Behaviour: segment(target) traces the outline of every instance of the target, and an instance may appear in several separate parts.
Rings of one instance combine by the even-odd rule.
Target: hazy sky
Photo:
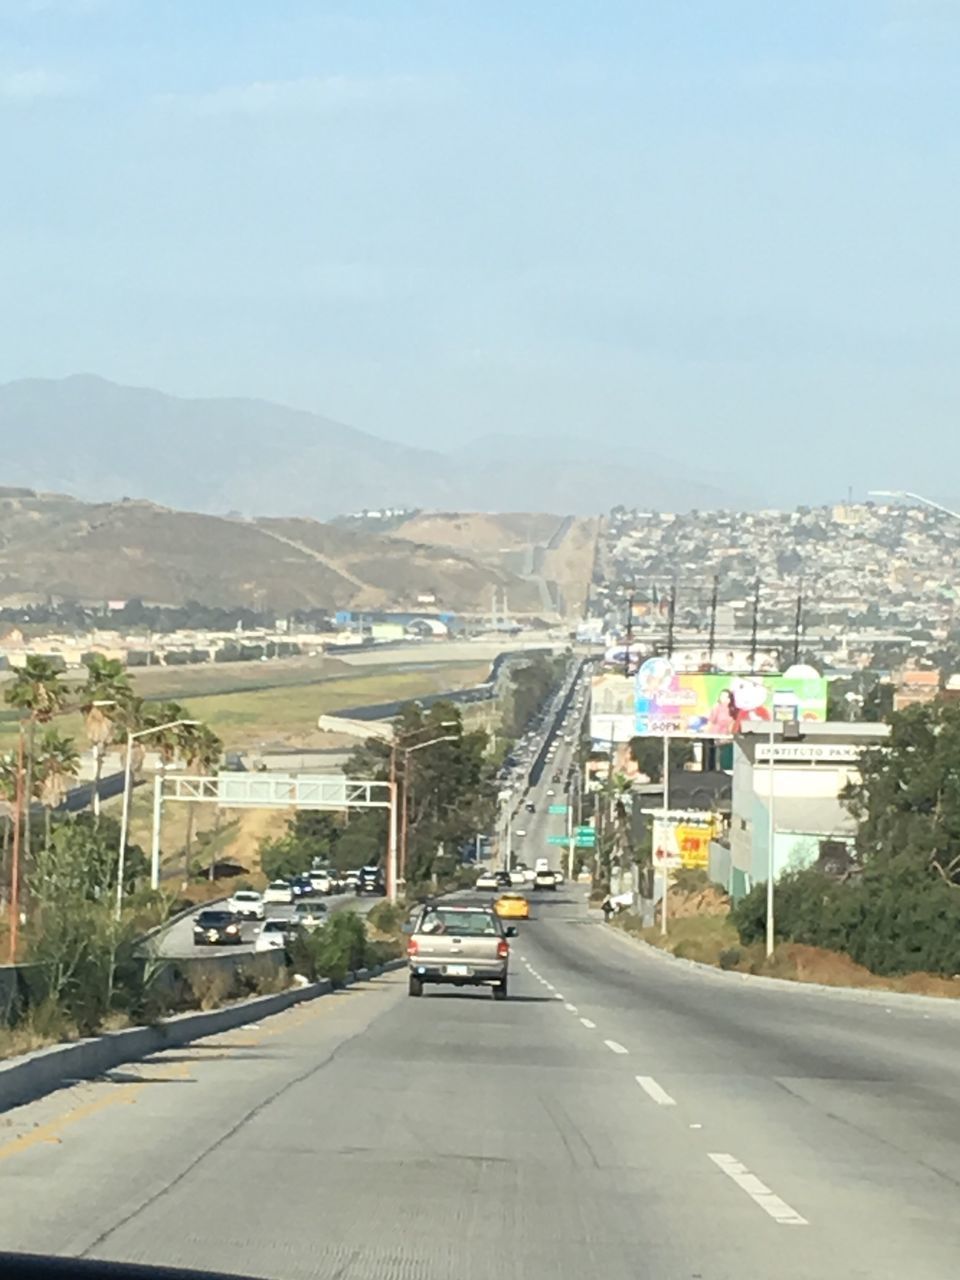
[[[0,379],[88,371],[185,394],[254,394],[293,403],[400,440],[446,446],[489,432],[578,435],[607,450],[651,447],[709,474],[712,465],[779,501],[897,485],[955,497],[960,393],[960,4],[955,0],[382,0],[0,0]]]

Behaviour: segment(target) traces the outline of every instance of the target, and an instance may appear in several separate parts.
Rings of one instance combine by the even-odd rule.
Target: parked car
[[[241,919],[263,920],[265,915],[262,895],[254,890],[237,889],[227,901],[226,909]]]
[[[278,904],[289,905],[293,903],[294,897],[292,888],[287,880],[274,880],[268,885],[263,895],[263,903],[268,904]]]
[[[278,918],[268,918],[264,923],[253,947],[256,953],[262,953],[286,948],[291,930],[291,921]]]
[[[203,910],[194,918],[193,935],[194,945],[239,945],[243,941],[241,923],[232,911],[212,908]]]
[[[407,928],[410,934],[407,949],[409,976],[409,995],[420,997],[426,983],[492,986],[495,1000],[507,999],[510,946],[506,938],[516,931],[504,928],[496,913],[489,907],[442,902],[425,905]]]

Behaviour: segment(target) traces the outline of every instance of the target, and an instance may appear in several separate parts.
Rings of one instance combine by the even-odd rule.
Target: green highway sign
[[[575,846],[579,848],[596,848],[596,841],[595,836],[588,837],[579,835],[575,839]]]
[[[570,807],[565,804],[552,804],[548,806],[548,813],[551,815],[566,815]]]
[[[569,836],[561,835],[548,835],[547,839],[547,843],[551,845],[558,845],[565,846],[569,844],[570,838]]]
[[[595,840],[596,836],[595,829],[591,826],[580,826],[575,829],[575,833],[577,837],[588,837]]]

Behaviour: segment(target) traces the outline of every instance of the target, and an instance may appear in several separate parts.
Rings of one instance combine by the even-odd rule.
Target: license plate
[[[459,964],[451,964],[446,966],[446,974],[453,976],[466,976],[469,972],[469,968],[467,965]]]

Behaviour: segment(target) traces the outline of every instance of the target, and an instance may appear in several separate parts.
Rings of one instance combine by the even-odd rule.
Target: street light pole
[[[23,727],[21,721],[18,742],[14,808],[14,825],[12,841],[11,876],[11,888],[9,908],[9,962],[12,966],[16,961],[20,915],[19,893],[20,873],[20,842],[22,818],[24,775],[24,740]]]
[[[408,843],[408,800],[410,765],[410,756],[415,752],[442,742],[453,741],[459,741],[459,735],[448,733],[404,749],[402,801],[401,806],[400,846],[402,863],[405,875]]]
[[[129,823],[129,809],[132,772],[132,750],[134,741],[140,738],[156,735],[168,729],[184,726],[195,726],[201,722],[191,719],[181,719],[136,731],[128,730],[127,735],[121,817],[121,825],[116,893],[115,917],[119,922],[122,912],[123,887],[125,866],[125,855]]]

